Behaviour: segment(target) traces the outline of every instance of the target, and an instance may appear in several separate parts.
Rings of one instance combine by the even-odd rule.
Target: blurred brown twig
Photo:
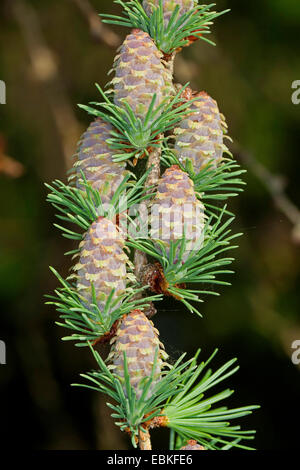
[[[5,138],[1,133],[0,136],[0,173],[4,174],[12,178],[18,178],[22,176],[24,174],[25,170],[24,166],[21,163],[14,159],[6,155],[6,142]]]
[[[42,32],[40,25],[39,18],[35,10],[29,3],[22,0],[13,0],[11,3],[13,15],[20,28],[30,57],[33,74],[35,79],[43,88],[56,125],[57,130],[60,137],[65,164],[66,168],[69,169],[71,165],[71,157],[74,152],[74,144],[78,139],[81,132],[80,126],[73,111],[73,107],[70,102],[61,78],[58,65],[58,61],[54,53],[47,44]]]
[[[275,205],[286,217],[293,225],[292,236],[294,243],[300,243],[300,211],[296,205],[290,200],[285,191],[286,189],[286,183],[285,178],[281,175],[274,174],[254,157],[252,153],[243,149],[239,145],[234,145],[233,150],[239,160],[245,164],[258,179],[259,179],[271,196]]]
[[[105,25],[104,25],[99,16],[94,9],[89,0],[71,0],[78,8],[87,22],[89,26],[91,35],[93,39],[106,45],[111,48],[116,48],[120,45],[122,41],[119,35]]]

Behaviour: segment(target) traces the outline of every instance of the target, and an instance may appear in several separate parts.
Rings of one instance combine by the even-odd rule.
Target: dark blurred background
[[[44,294],[51,293],[58,283],[47,268],[50,264],[66,276],[71,260],[62,255],[72,247],[53,226],[55,212],[45,202],[46,190],[43,184],[57,178],[64,179],[80,134],[89,123],[90,117],[75,105],[99,98],[94,83],[105,84],[117,47],[127,32],[117,28],[105,30],[94,13],[121,11],[109,0],[0,0],[0,77],[7,85],[7,105],[0,105],[0,285],[1,307],[0,339],[7,343],[7,365],[0,365],[1,403],[1,444],[6,447],[38,449],[126,449],[131,445],[111,421],[104,398],[94,393],[70,387],[70,383],[78,381],[78,374],[95,367],[89,352],[60,341],[63,331],[54,324],[57,315],[53,308],[44,305]],[[217,0],[217,10],[230,8],[232,12],[217,20],[212,32],[217,48],[200,41],[184,51],[176,60],[176,81],[189,82],[195,90],[205,90],[217,100],[228,121],[237,159],[248,171],[245,177],[248,186],[242,196],[231,201],[231,208],[237,215],[236,230],[244,232],[236,257],[232,287],[220,289],[221,297],[207,299],[202,308],[203,320],[184,311],[179,303],[164,302],[154,320],[172,358],[185,351],[193,355],[199,346],[205,360],[217,346],[220,350],[214,362],[215,367],[236,356],[242,368],[225,385],[237,390],[229,401],[229,405],[261,404],[261,409],[241,422],[244,428],[257,428],[256,449],[291,449],[299,446],[300,369],[291,361],[293,341],[300,340],[299,295],[299,265],[300,221],[299,178],[300,168],[299,149],[300,105],[294,105],[291,100],[293,82],[300,79],[299,44],[300,0]],[[168,436],[163,430],[152,433],[155,448],[166,448]]]

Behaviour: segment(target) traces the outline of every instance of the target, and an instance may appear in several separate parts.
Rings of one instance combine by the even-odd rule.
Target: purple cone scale
[[[150,395],[154,387],[161,377],[161,371],[164,363],[163,362],[167,357],[163,346],[159,340],[159,332],[141,310],[135,310],[124,317],[117,330],[116,334],[111,341],[112,347],[109,357],[110,367],[117,376],[124,379],[124,351],[126,354],[130,382],[136,393],[137,398],[140,398],[143,390],[139,386],[140,381],[144,378],[150,377],[152,372],[156,353],[158,351],[156,366],[154,373],[154,380],[151,385],[148,395]],[[124,392],[126,395],[126,390],[124,385]]]
[[[94,287],[98,306],[101,312],[111,292],[115,288],[114,298],[117,298],[125,292],[127,276],[126,271],[127,256],[123,250],[125,242],[119,231],[117,226],[109,220],[103,217],[99,217],[90,227],[83,240],[80,244],[80,258],[79,262],[74,268],[77,274],[77,289],[80,295],[85,299],[87,306],[93,302],[92,291],[92,284]]]
[[[200,450],[205,450],[205,448],[203,446],[199,445],[197,441],[193,440],[189,440],[186,446],[180,448],[182,449],[179,450],[189,450],[193,451]]]
[[[167,26],[172,15],[177,5],[179,6],[179,13],[178,18],[192,9],[193,9],[196,3],[194,0],[162,0],[163,11],[164,17],[165,26]],[[147,15],[150,17],[153,12],[154,8],[159,6],[159,0],[143,0],[143,7]]]
[[[180,125],[174,129],[175,139],[175,151],[179,159],[183,164],[188,158],[192,161],[196,174],[209,163],[215,168],[222,162],[223,152],[228,150],[224,142],[224,134],[227,128],[224,116],[220,112],[216,101],[210,97],[207,93],[202,92],[197,95],[198,99],[191,104],[190,109],[196,112],[194,112],[181,121]]]
[[[114,101],[118,106],[125,107],[124,100],[128,103],[136,117],[143,121],[153,98],[156,93],[155,109],[169,96],[172,89],[172,83],[170,74],[162,63],[162,54],[157,48],[153,41],[147,33],[137,29],[135,29],[126,37],[114,62],[115,77],[112,81],[114,88]]]
[[[165,171],[159,182],[156,194],[152,204],[151,223],[151,238],[155,240],[157,239],[164,243],[168,255],[171,241],[175,242],[180,239],[185,235],[187,244],[185,252],[181,255],[184,262],[192,249],[199,248],[203,237],[203,231],[205,220],[203,204],[197,198],[194,189],[194,184],[186,172],[182,171],[177,165],[173,165]]]
[[[81,172],[83,173],[88,183],[95,189],[99,191],[101,198],[103,204],[110,203],[111,199],[126,175],[125,163],[115,163],[113,160],[114,151],[109,148],[107,141],[111,136],[110,133],[113,129],[112,125],[97,117],[90,125],[79,141],[78,149],[76,154],[77,158],[75,165],[76,175],[76,186],[80,189],[84,189]]]

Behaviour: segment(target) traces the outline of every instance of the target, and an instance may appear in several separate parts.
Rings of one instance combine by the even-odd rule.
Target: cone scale
[[[197,441],[193,440],[189,440],[186,446],[180,448],[182,449],[179,450],[189,450],[193,451],[200,450],[205,450],[205,448],[197,443]]]

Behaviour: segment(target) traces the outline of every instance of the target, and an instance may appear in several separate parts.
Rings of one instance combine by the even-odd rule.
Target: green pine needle
[[[187,241],[184,237],[178,240],[170,242],[168,253],[164,243],[159,240],[136,238],[138,239],[129,238],[127,244],[133,248],[138,249],[156,260],[161,264],[168,287],[168,292],[179,300],[187,307],[189,311],[201,315],[198,308],[193,305],[194,302],[198,303],[203,301],[198,294],[211,295],[219,295],[210,289],[200,290],[195,287],[182,288],[177,286],[182,284],[231,285],[227,282],[216,279],[219,275],[230,274],[234,272],[224,268],[232,263],[235,258],[224,256],[227,251],[238,247],[230,245],[233,240],[242,234],[232,234],[229,226],[235,218],[232,217],[223,222],[223,217],[226,209],[226,205],[215,221],[215,217],[211,216],[207,221],[204,228],[203,241],[199,240],[198,246],[191,250],[186,260],[182,262],[182,255],[185,251]]]
[[[194,189],[198,198],[205,204],[206,213],[210,215],[214,215],[224,209],[210,203],[213,202],[224,201],[231,197],[235,197],[244,190],[243,187],[246,183],[239,177],[246,172],[232,158],[228,159],[223,158],[223,162],[215,168],[213,162],[209,162],[199,173],[194,172],[192,161],[188,158],[184,165],[172,150],[164,148],[162,156],[162,161],[165,166],[178,165],[181,169],[187,173],[194,184]],[[225,213],[232,216],[232,213],[226,210]]]
[[[87,181],[82,171],[81,176],[83,183],[84,191],[75,187],[56,180],[51,185],[45,184],[50,191],[46,199],[60,212],[55,216],[64,222],[75,224],[80,230],[80,234],[76,231],[68,229],[63,226],[57,224],[53,224],[62,231],[64,237],[77,240],[82,240],[84,232],[88,230],[90,226],[98,217],[102,216],[115,221],[117,215],[121,214],[127,219],[132,222],[130,218],[127,214],[127,210],[131,207],[140,203],[152,197],[151,188],[144,188],[144,183],[151,169],[151,167],[138,181],[129,181],[130,177],[135,176],[128,172],[117,190],[112,197],[110,204],[102,204],[101,195],[98,190],[93,189]]]
[[[206,392],[220,383],[235,373],[239,367],[234,367],[235,359],[228,362],[214,373],[206,368],[217,351],[207,361],[202,363],[195,369],[195,359],[189,366],[194,369],[188,380],[185,380],[181,392],[177,394],[168,401],[163,412],[168,418],[168,426],[176,433],[183,438],[196,440],[207,449],[212,450],[220,449],[220,445],[226,448],[236,447],[246,449],[250,449],[240,444],[241,439],[253,439],[254,431],[241,431],[239,426],[231,426],[230,420],[236,419],[251,414],[253,410],[259,408],[258,406],[249,406],[232,409],[226,407],[214,408],[215,404],[229,397],[233,392],[229,389],[206,398]]]
[[[101,118],[112,125],[116,129],[110,133],[112,137],[106,141],[116,153],[113,158],[115,162],[122,162],[133,158],[137,159],[149,154],[149,147],[161,147],[164,139],[161,135],[174,129],[175,125],[181,121],[188,113],[190,114],[197,111],[189,109],[191,103],[198,98],[194,98],[187,102],[182,99],[181,95],[183,91],[189,84],[188,82],[176,95],[167,97],[154,110],[154,104],[156,100],[156,94],[154,94],[144,121],[136,116],[127,102],[123,100],[123,107],[115,104],[108,98],[108,93],[105,93],[97,83],[96,85],[104,101],[102,103],[94,102],[89,103],[100,109],[84,105],[78,105],[90,114]]]
[[[221,448],[250,448],[239,444],[242,439],[253,439],[254,431],[241,431],[239,426],[231,426],[230,420],[240,418],[252,413],[259,406],[248,406],[229,410],[225,407],[216,408],[214,405],[230,396],[233,392],[228,389],[206,398],[206,392],[228,378],[237,371],[239,367],[234,367],[235,359],[228,362],[214,373],[207,368],[217,351],[212,354],[208,360],[197,365],[200,349],[192,359],[183,362],[184,354],[169,369],[162,372],[161,380],[155,384],[150,397],[146,397],[153,382],[158,354],[157,349],[151,375],[141,380],[139,386],[144,391],[138,400],[136,394],[130,382],[126,353],[124,351],[124,380],[111,371],[98,353],[92,349],[96,361],[99,369],[90,373],[80,375],[90,383],[84,384],[72,384],[107,394],[115,403],[106,403],[113,411],[112,416],[115,420],[115,424],[123,431],[129,428],[132,436],[132,444],[136,447],[135,437],[145,421],[158,416],[166,417],[166,425],[175,432],[183,439],[195,439],[206,448],[213,450]]]
[[[129,313],[135,309],[143,309],[149,307],[149,302],[161,300],[162,296],[157,295],[140,298],[139,294],[144,293],[146,287],[133,286],[129,283],[123,295],[114,298],[114,290],[113,288],[101,312],[98,306],[94,286],[91,284],[93,295],[93,303],[88,305],[86,300],[78,291],[74,285],[63,279],[55,269],[50,267],[51,270],[60,282],[62,287],[55,290],[55,295],[47,296],[50,300],[47,304],[55,306],[60,315],[61,322],[56,322],[57,325],[71,330],[72,334],[61,338],[65,341],[76,341],[75,346],[81,347],[87,346],[89,342],[94,342],[110,331],[114,323],[124,315]]]
[[[210,33],[210,27],[213,23],[213,20],[231,10],[226,10],[222,12],[209,11],[216,4],[204,5],[199,5],[184,14],[179,16],[179,5],[175,8],[168,25],[164,24],[163,4],[161,0],[157,7],[154,6],[152,15],[148,17],[140,1],[141,0],[131,0],[126,2],[122,0],[115,0],[115,3],[121,5],[124,11],[124,16],[119,16],[108,14],[101,14],[104,23],[114,24],[131,28],[137,28],[147,32],[157,45],[158,49],[168,55],[189,44],[189,37],[194,37],[205,41],[213,45],[216,45],[205,36]]]
[[[138,432],[144,422],[156,416],[161,415],[161,411],[165,402],[180,391],[180,387],[183,380],[187,380],[187,375],[191,373],[189,366],[193,360],[182,363],[184,356],[183,354],[170,370],[163,372],[161,380],[156,384],[151,393],[150,397],[146,396],[155,378],[154,377],[158,356],[158,351],[157,349],[152,369],[152,374],[148,377],[141,380],[139,386],[143,391],[139,399],[136,398],[136,393],[130,382],[130,378],[128,370],[126,353],[124,351],[124,380],[112,372],[96,351],[92,350],[94,356],[98,366],[99,370],[86,374],[80,375],[91,383],[83,384],[72,384],[75,386],[83,387],[101,392],[106,394],[114,400],[115,404],[106,403],[114,412],[111,416],[115,419],[115,423],[123,432],[128,427],[132,435],[132,443],[135,448],[136,444],[134,437],[138,436]]]

